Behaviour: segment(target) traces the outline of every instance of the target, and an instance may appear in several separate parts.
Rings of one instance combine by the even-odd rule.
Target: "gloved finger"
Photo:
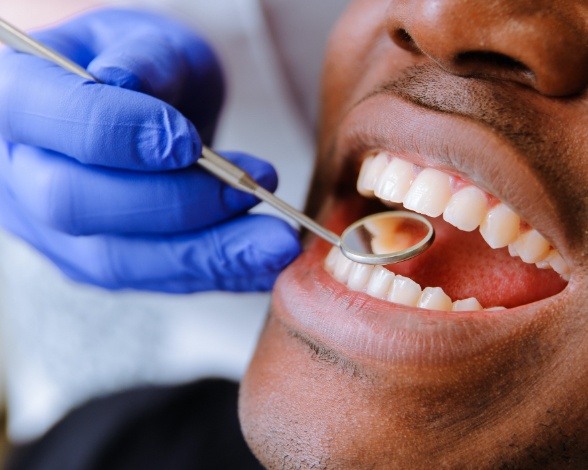
[[[11,196],[5,187],[0,186],[0,205],[5,209],[0,214],[0,224],[35,247],[51,260],[67,275],[76,281],[112,289],[135,289],[164,292],[183,293],[213,290],[244,291],[261,291],[271,289],[277,276],[300,252],[300,246],[295,232],[286,222],[269,216],[248,215],[197,233],[170,237],[155,236],[151,237],[107,236],[74,237],[39,225],[9,200]]]
[[[63,232],[76,235],[104,233],[128,234],[135,233],[174,233],[192,231],[220,222],[248,210],[259,202],[255,197],[228,186],[198,166],[172,172],[148,173],[115,170],[80,164],[61,155],[27,146],[13,144],[7,146],[6,152],[0,151],[0,173],[21,207],[41,222]],[[224,153],[227,158],[249,173],[269,191],[274,191],[277,186],[277,174],[269,163],[241,153]]]
[[[264,215],[247,215],[192,235],[179,236],[172,239],[147,239],[140,243],[135,240],[124,239],[108,239],[110,256],[112,269],[107,273],[103,273],[103,287],[112,289],[125,285],[135,289],[182,293],[214,290],[235,291],[266,291],[271,289],[279,273],[300,254],[300,246],[296,232],[283,220]],[[96,284],[96,279],[89,278],[90,282]],[[155,252],[155,256],[147,254]]]
[[[178,22],[158,14],[122,9],[105,9],[79,17],[57,28],[36,34],[38,38],[82,65],[101,82],[149,94],[166,102],[178,109],[195,124],[204,140],[208,141],[210,131],[218,118],[224,94],[224,84],[222,70],[218,59],[208,43],[189,28]]]
[[[195,125],[202,140],[207,144],[211,141],[212,133],[219,116],[224,96],[224,83],[222,70],[218,60],[211,48],[205,41],[184,28],[172,25],[153,31],[149,28],[139,29],[107,45],[88,66],[88,71],[102,82],[152,95],[175,107]]]
[[[120,168],[149,171],[174,169],[188,166],[196,160],[200,154],[201,142],[193,125],[173,107],[153,97],[121,88],[87,82],[51,63],[25,54],[5,53],[0,58],[0,110],[0,135],[9,141],[40,147],[70,156],[83,163]]]
[[[88,71],[103,83],[137,91],[154,96],[175,107],[195,125],[203,141],[209,145],[212,138],[212,133],[219,116],[223,99],[223,91],[224,87],[220,68],[209,46],[203,41],[194,41],[189,54],[170,45],[167,37],[147,38],[139,31],[131,36],[126,37],[107,48],[89,64]]]

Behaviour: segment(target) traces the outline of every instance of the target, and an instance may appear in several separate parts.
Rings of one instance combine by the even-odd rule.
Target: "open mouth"
[[[423,167],[385,151],[369,151],[363,157],[357,181],[357,191],[362,197],[375,198],[387,206],[404,208],[431,217],[437,233],[436,241],[428,252],[413,260],[385,267],[377,267],[359,264],[345,258],[337,248],[333,248],[325,259],[324,267],[339,282],[351,289],[394,304],[431,310],[458,311],[499,310],[518,306],[548,297],[561,291],[569,278],[569,267],[558,251],[538,231],[522,220],[520,216],[499,199],[462,178],[436,169]]]
[[[428,111],[401,99],[381,96],[368,99],[355,106],[339,125],[331,151],[322,149],[329,160],[318,171],[322,184],[315,184],[316,219],[337,234],[355,221],[369,214],[402,207],[426,215],[437,233],[432,247],[413,259],[380,268],[353,263],[317,237],[311,237],[303,254],[277,279],[272,300],[272,317],[297,337],[302,337],[314,344],[361,363],[374,359],[389,364],[437,364],[443,361],[460,361],[489,347],[508,344],[516,337],[519,345],[522,337],[552,319],[554,310],[570,300],[575,276],[563,222],[552,197],[533,173],[528,159],[493,131],[470,120]]]

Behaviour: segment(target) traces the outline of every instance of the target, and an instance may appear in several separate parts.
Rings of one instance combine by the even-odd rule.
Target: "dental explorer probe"
[[[415,257],[430,247],[434,239],[434,230],[430,222],[421,215],[404,211],[394,211],[370,215],[350,225],[340,237],[333,232],[320,225],[261,186],[247,173],[207,147],[203,145],[201,157],[196,162],[206,170],[234,188],[253,195],[277,209],[331,244],[339,247],[344,255],[353,261],[366,264],[381,265],[396,263]],[[0,41],[16,51],[33,55],[48,60],[85,79],[99,83],[99,81],[77,64],[0,18]],[[394,233],[401,233],[403,237],[393,237]]]

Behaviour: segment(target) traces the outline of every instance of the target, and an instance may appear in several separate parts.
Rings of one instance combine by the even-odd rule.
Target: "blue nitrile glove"
[[[7,50],[0,54],[0,224],[38,249],[72,279],[112,289],[130,288],[171,292],[191,292],[216,289],[239,291],[270,289],[277,275],[300,252],[296,233],[284,221],[268,216],[245,214],[258,200],[222,183],[195,164],[203,143],[211,139],[222,101],[223,85],[221,69],[209,46],[185,26],[150,13],[127,10],[104,10],[85,15],[59,27],[36,35],[39,39],[83,66],[103,84],[89,82],[45,60]],[[276,190],[277,176],[271,165],[249,156],[234,153],[224,155],[249,172],[269,190]]]

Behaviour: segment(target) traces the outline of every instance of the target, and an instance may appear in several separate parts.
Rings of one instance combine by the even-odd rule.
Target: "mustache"
[[[545,120],[545,116],[536,110],[521,92],[525,91],[521,85],[489,79],[459,77],[440,71],[437,66],[430,64],[413,66],[405,70],[402,76],[383,84],[360,101],[379,94],[392,94],[419,106],[437,112],[460,116],[479,123],[491,128],[523,153],[529,155],[553,155],[552,141],[545,134],[545,127],[539,124]]]

